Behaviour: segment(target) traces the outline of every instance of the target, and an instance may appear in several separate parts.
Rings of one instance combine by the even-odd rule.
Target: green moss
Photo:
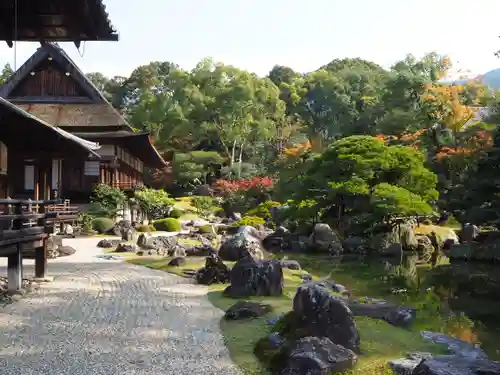
[[[153,224],[156,230],[160,231],[175,232],[180,232],[181,230],[181,224],[179,220],[174,218],[163,218],[165,219],[156,220]]]
[[[244,226],[252,226],[256,227],[264,224],[265,222],[266,221],[262,218],[257,216],[243,216],[243,217],[234,223],[233,226],[239,227]]]

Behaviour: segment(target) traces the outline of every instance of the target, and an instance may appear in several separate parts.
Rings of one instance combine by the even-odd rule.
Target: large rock
[[[460,233],[460,238],[462,242],[470,242],[474,241],[479,234],[480,232],[479,228],[477,226],[469,224],[465,224]]]
[[[227,310],[224,317],[228,320],[239,320],[249,318],[254,318],[259,317],[268,313],[273,310],[272,309],[271,305],[256,302],[248,301],[238,301]]]
[[[369,247],[373,250],[382,255],[393,256],[396,252],[399,253],[399,248],[403,251],[417,251],[419,244],[412,224],[403,224],[393,226],[387,231],[375,234],[370,240]]]
[[[137,252],[137,246],[133,244],[126,244],[123,243],[119,244],[115,251],[116,253]]]
[[[112,248],[117,246],[120,244],[121,240],[117,240],[115,239],[111,240],[107,239],[102,239],[97,243],[97,247],[102,248]]]
[[[224,264],[221,258],[216,254],[211,254],[206,258],[205,267],[198,270],[195,276],[196,279],[199,284],[210,285],[216,283],[226,283],[229,279],[229,275],[230,271],[228,267]]]
[[[223,260],[230,261],[236,261],[249,256],[256,260],[260,260],[264,259],[264,254],[259,232],[254,227],[241,227],[238,232],[225,238],[219,250],[219,255]]]
[[[343,248],[347,253],[360,254],[366,253],[368,250],[368,246],[367,241],[365,238],[356,236],[352,236],[348,237],[342,242]]]
[[[57,250],[58,250],[59,256],[67,256],[72,255],[76,253],[76,251],[73,247],[67,246],[59,246]]]
[[[398,359],[389,361],[389,365],[391,369],[395,375],[412,375],[413,371],[424,359],[428,359],[432,357],[432,354],[426,353],[416,352],[418,353],[408,353],[405,358]]]
[[[158,255],[180,256],[184,256],[187,254],[180,252],[175,254],[175,249],[179,248],[178,242],[176,236],[151,236],[143,233],[139,235],[137,240],[137,244],[141,249],[154,250],[156,251]]]
[[[127,241],[132,241],[135,233],[135,228],[132,222],[128,220],[120,220],[120,221],[116,223],[113,229],[114,234],[120,237],[121,237],[122,240]]]
[[[496,262],[500,260],[500,241],[496,242],[490,243],[485,243],[471,242],[459,244],[451,245],[449,249],[443,249],[444,253],[451,259],[458,260],[465,260],[483,262]]]
[[[283,292],[283,287],[284,281],[282,268],[279,261],[266,261],[256,260],[250,257],[246,257],[238,261],[233,267],[230,273],[230,281],[231,285],[226,288],[224,292],[229,296],[238,298],[242,297],[259,296],[281,296]]]
[[[357,356],[354,352],[339,345],[334,344],[331,340],[325,337],[303,337],[294,344],[285,356],[285,367],[281,370],[280,375],[298,375],[302,374],[313,375],[328,375],[334,373],[347,371],[353,367],[357,360]]]
[[[408,328],[416,318],[416,310],[414,309],[403,306],[399,306],[391,304],[384,300],[371,299],[368,301],[352,301],[348,302],[348,306],[355,317],[356,316],[365,316],[377,319],[385,320],[387,322],[392,325],[400,327]]]
[[[167,250],[167,255],[170,257],[185,257],[187,256],[186,249],[183,245],[177,244],[174,247]]]
[[[267,251],[272,252],[277,252],[286,251],[290,247],[290,243],[292,235],[290,233],[286,228],[282,227],[278,227],[275,232],[270,234],[263,239],[263,246]]]
[[[360,338],[358,330],[351,311],[348,307],[343,299],[334,295],[326,288],[314,284],[298,286],[297,292],[293,301],[293,311],[300,320],[300,326],[306,330],[308,336],[323,337],[327,337],[334,343],[340,345],[357,353],[360,353]]]
[[[342,243],[337,235],[333,229],[327,224],[321,223],[317,223],[314,227],[313,231],[309,238],[309,248],[313,251],[332,254],[339,254],[343,252]]]
[[[473,360],[453,355],[444,355],[442,356],[437,356],[424,360],[413,370],[412,375],[480,375],[500,375],[500,362],[492,361],[484,359],[478,360]]]

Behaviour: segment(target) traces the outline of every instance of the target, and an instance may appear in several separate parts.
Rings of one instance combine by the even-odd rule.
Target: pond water
[[[345,279],[347,285],[354,283],[354,294],[363,294],[381,297],[418,309],[417,316],[413,328],[419,330],[427,330],[444,333],[478,345],[493,359],[500,360],[500,265],[468,263],[449,264],[446,258],[441,260],[445,263],[433,268],[416,264],[416,259],[407,255],[402,259],[370,259],[342,260],[331,277],[341,279],[343,274],[351,273],[352,280]]]

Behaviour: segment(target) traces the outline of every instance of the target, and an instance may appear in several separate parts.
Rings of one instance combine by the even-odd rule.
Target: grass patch
[[[425,341],[418,332],[410,331],[392,326],[383,321],[364,317],[357,317],[356,322],[360,333],[362,354],[355,369],[350,373],[354,375],[378,375],[391,373],[387,365],[389,360],[404,357],[408,352],[421,351],[443,353],[443,348]],[[260,318],[243,321],[221,321],[221,327],[226,345],[234,362],[242,368],[247,375],[268,374],[268,372],[253,354],[254,347],[259,339],[266,336],[271,332],[271,327],[267,323],[267,319],[292,310],[292,300],[300,280],[294,271],[285,270],[285,292],[282,298],[260,297],[254,297],[249,300],[270,304],[274,311]],[[225,285],[212,286],[208,296],[212,304],[220,309],[225,310],[237,301],[223,296],[222,291]]]
[[[205,262],[205,257],[192,257],[186,258],[187,261],[185,265],[181,267],[174,267],[167,265],[172,258],[173,257],[148,256],[144,256],[140,257],[133,254],[136,256],[126,260],[129,263],[148,267],[153,269],[165,271],[176,275],[185,277],[184,270],[198,269],[204,266]]]
[[[359,316],[356,320],[360,332],[362,354],[356,367],[350,374],[357,375],[378,375],[391,373],[387,365],[388,360],[404,357],[408,352],[417,351],[423,351],[441,353],[443,349],[422,339],[419,333],[394,327],[385,322]],[[241,367],[246,375],[263,375],[269,373],[253,354],[254,347],[258,340],[266,336],[271,332],[271,327],[267,323],[268,319],[291,310],[293,298],[297,287],[301,281],[299,275],[302,271],[284,270],[285,286],[283,297],[254,297],[249,300],[270,304],[273,308],[272,312],[260,318],[241,321],[231,321],[221,320],[221,327],[226,345],[234,362]],[[383,297],[382,289],[377,288],[377,283],[372,272],[361,263],[350,264],[332,264],[331,259],[294,254],[291,258],[298,260],[304,269],[308,271],[315,279],[332,274],[337,282],[344,284],[356,295],[362,296]],[[181,275],[184,269],[193,269],[203,267],[205,258],[188,258],[188,263],[182,267],[171,267],[167,266],[169,258],[160,258],[144,257],[127,260],[128,262]],[[209,287],[208,297],[212,304],[224,311],[238,300],[225,297],[222,292],[227,285],[218,284]],[[228,266],[235,264],[227,262]]]

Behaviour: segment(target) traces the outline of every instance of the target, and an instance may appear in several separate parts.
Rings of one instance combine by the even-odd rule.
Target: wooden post
[[[16,247],[16,251],[12,254],[8,255],[8,292],[13,293],[17,293],[21,291],[22,287],[22,251],[19,243]]]
[[[43,246],[35,249],[35,278],[40,279],[46,279],[47,263],[46,244],[46,240],[43,241]]]

